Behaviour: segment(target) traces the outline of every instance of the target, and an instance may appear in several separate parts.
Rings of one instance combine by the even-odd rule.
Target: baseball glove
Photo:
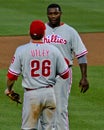
[[[16,102],[18,103],[16,104],[20,103],[18,104],[22,104],[22,103],[20,99],[20,95],[17,93],[13,91],[10,93],[6,95],[12,100]]]

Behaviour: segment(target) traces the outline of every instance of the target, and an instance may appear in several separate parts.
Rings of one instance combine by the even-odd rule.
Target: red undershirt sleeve
[[[16,75],[14,75],[9,72],[8,71],[7,76],[10,80],[17,80],[18,78],[18,76]]]

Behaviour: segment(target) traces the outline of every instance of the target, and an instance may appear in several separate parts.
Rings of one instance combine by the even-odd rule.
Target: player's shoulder
[[[71,31],[72,32],[77,32],[77,30],[72,26],[66,23],[65,23],[61,26],[67,30]]]
[[[52,44],[48,43],[44,43],[42,46],[44,45],[44,48],[48,48],[50,51],[57,50],[58,49],[59,50],[55,45],[54,47],[54,42],[53,44],[51,43]]]
[[[72,38],[74,36],[79,36],[79,34],[77,30],[77,29],[72,26],[69,25],[65,23],[64,26],[65,26],[65,30],[68,34],[69,32],[71,36],[72,34]]]
[[[57,29],[61,30],[59,29],[64,30],[71,33],[71,32],[74,33],[72,32],[77,32],[77,31],[73,26],[69,25],[66,23],[63,22],[59,24],[61,25],[56,29],[59,30]],[[47,24],[49,23],[45,23],[47,29],[48,29],[52,28]]]
[[[57,50],[57,46],[56,48],[51,42],[51,44],[47,43],[49,44],[45,43],[43,44],[45,49],[45,47],[52,51],[55,49],[56,50]]]
[[[55,46],[54,47],[54,43],[52,44],[47,44],[48,48],[49,48],[51,53],[57,54],[61,53],[59,49]]]
[[[28,47],[29,45],[29,43],[24,43],[26,44],[21,45],[16,48],[17,51],[22,51]]]

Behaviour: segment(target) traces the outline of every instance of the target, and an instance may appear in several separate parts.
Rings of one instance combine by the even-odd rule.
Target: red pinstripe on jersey
[[[69,76],[69,68],[67,68],[66,71],[65,71],[59,75],[64,79],[67,79]]]
[[[80,54],[75,56],[78,58],[88,53],[87,49],[86,51],[85,51]]]

